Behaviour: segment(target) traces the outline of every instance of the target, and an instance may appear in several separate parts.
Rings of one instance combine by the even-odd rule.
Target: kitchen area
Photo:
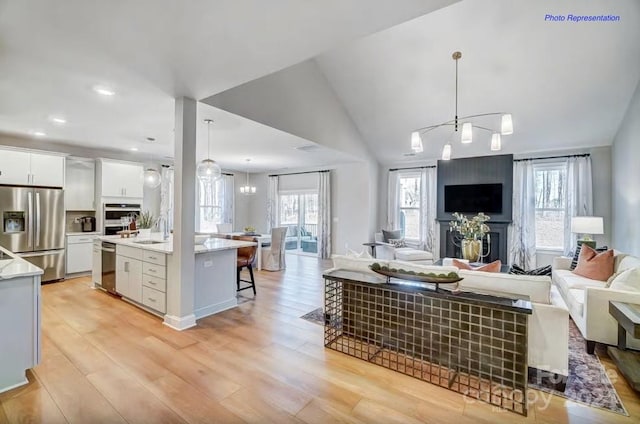
[[[198,319],[236,306],[236,249],[256,244],[245,241],[197,237],[194,250],[194,281],[190,281],[194,297],[184,300],[179,255],[173,255],[173,236],[167,227],[161,232],[123,238],[118,233],[149,207],[157,209],[158,205],[145,205],[145,188],[143,182],[143,164],[103,158],[91,159],[47,152],[0,147],[0,342],[2,354],[0,370],[0,392],[26,383],[25,370],[39,363],[41,312],[40,285],[83,276],[92,287],[103,292],[105,296],[114,296],[160,318],[165,325],[180,331],[193,326]]]

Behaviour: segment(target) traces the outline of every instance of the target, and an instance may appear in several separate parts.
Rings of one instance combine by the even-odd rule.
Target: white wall
[[[590,153],[592,161],[594,215],[603,217],[605,234],[593,236],[599,246],[613,246],[612,241],[612,196],[612,150],[610,146],[604,146],[595,148],[563,150],[548,152],[538,152],[514,155],[515,159],[523,158],[557,156]],[[429,162],[415,162],[408,164],[394,164],[390,166],[380,166],[380,175],[378,179],[379,183],[378,224],[379,228],[386,228],[387,214],[388,188],[388,169],[416,166],[425,166],[437,164],[430,160]],[[537,266],[551,265],[553,258],[561,254],[561,251],[550,251],[546,252],[540,251],[537,255]],[[607,144],[605,139],[602,144]]]
[[[640,82],[636,88],[629,106],[614,140],[612,152],[613,186],[612,206],[613,210],[613,246],[618,250],[635,255],[640,257],[640,221],[639,217],[640,203]]]

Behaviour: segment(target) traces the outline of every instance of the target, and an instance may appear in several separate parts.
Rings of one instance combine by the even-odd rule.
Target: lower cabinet
[[[93,254],[93,241],[96,236],[92,235],[83,236],[79,235],[67,235],[66,256],[66,274],[71,274],[84,272],[88,272],[92,270]]]
[[[132,247],[118,245],[117,249],[116,264],[116,291],[123,296],[160,313],[166,313],[166,255]]]

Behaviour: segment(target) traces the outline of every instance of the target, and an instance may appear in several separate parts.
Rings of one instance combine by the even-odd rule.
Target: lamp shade
[[[490,147],[491,151],[500,151],[501,149],[501,134],[497,133],[492,134],[492,135]]]
[[[467,122],[462,125],[461,142],[461,143],[466,144],[471,143],[472,141],[472,124],[469,122]]]
[[[571,218],[571,232],[581,234],[604,234],[603,225],[603,217],[583,216],[576,216]]]
[[[451,158],[451,144],[447,144],[443,147],[442,156],[442,160],[450,160]]]
[[[501,120],[501,134],[504,135],[508,135],[513,134],[513,126],[512,115],[510,114],[503,114]]]
[[[417,152],[422,152],[423,149],[421,137],[419,133],[420,132],[415,131],[411,133],[411,149]]]

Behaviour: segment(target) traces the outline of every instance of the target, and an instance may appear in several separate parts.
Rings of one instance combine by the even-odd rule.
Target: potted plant
[[[149,238],[151,234],[151,229],[155,224],[155,218],[149,210],[143,212],[138,216],[137,220],[137,226],[139,230],[139,236]]]
[[[481,212],[470,219],[462,214],[455,212],[453,215],[454,220],[450,222],[450,230],[452,234],[456,234],[461,241],[460,245],[463,258],[473,262],[477,261],[481,255],[482,239],[490,230],[489,226],[485,223],[491,218]]]

